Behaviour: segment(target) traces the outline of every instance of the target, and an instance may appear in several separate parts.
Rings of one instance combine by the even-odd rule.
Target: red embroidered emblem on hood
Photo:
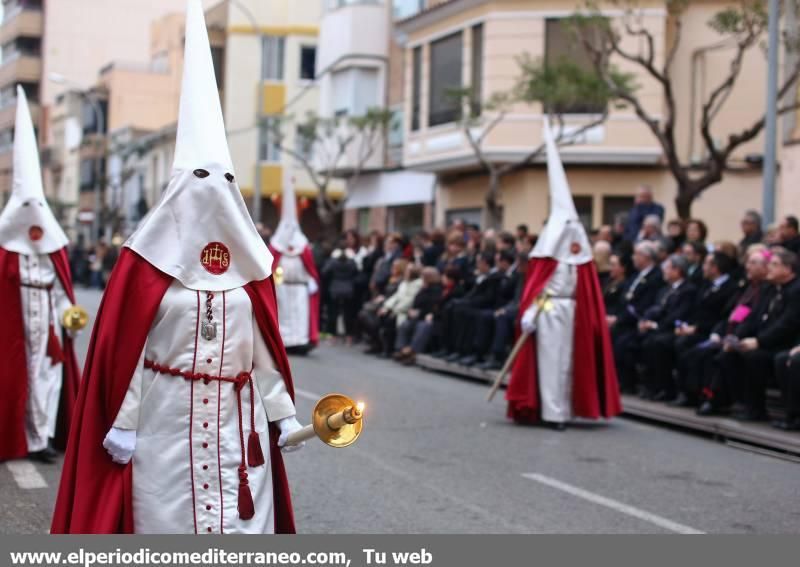
[[[223,244],[219,242],[211,242],[205,246],[201,254],[201,264],[205,270],[214,275],[220,275],[226,272],[230,266],[231,256],[227,247]]]
[[[580,243],[576,242],[572,242],[570,249],[570,252],[574,255],[580,253],[582,249]]]

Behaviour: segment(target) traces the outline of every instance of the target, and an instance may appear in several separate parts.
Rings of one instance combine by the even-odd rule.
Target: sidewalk
[[[683,428],[702,434],[709,435],[718,440],[745,443],[772,450],[800,455],[800,433],[783,432],[775,429],[764,423],[745,423],[722,416],[710,417],[698,417],[692,409],[672,407],[662,403],[644,401],[634,396],[623,396],[623,411],[625,415],[641,418],[666,425]],[[481,381],[492,384],[496,377],[496,373],[462,366],[425,355],[421,355],[417,357],[417,365],[429,370]]]

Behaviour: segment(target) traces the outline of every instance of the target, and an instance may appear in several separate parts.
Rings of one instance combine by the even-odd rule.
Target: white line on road
[[[523,473],[523,477],[540,483],[617,511],[651,523],[670,531],[682,534],[704,534],[704,532],[623,503],[585,490],[581,488],[568,484],[544,475],[533,473]]]
[[[47,488],[48,484],[44,478],[39,472],[33,463],[23,460],[6,462],[6,464],[19,488],[26,490]]]

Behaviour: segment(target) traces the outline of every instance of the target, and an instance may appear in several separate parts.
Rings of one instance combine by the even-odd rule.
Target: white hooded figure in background
[[[115,463],[125,464],[133,458],[132,504],[135,533],[273,533],[276,527],[273,506],[273,472],[270,465],[268,423],[276,423],[281,433],[280,447],[290,433],[299,429],[287,379],[276,370],[276,349],[270,350],[256,319],[251,284],[265,281],[271,274],[272,257],[249,217],[233,173],[201,1],[188,0],[185,57],[173,175],[165,194],[124,246],[173,280],[162,297],[122,405],[103,444]]]
[[[25,93],[18,85],[14,145],[12,194],[0,217],[0,249],[3,259],[0,274],[5,284],[12,277],[15,297],[3,300],[7,328],[17,317],[17,309],[23,324],[21,329],[3,329],[0,350],[5,365],[3,377],[18,381],[27,379],[27,392],[20,398],[10,389],[14,386],[0,379],[5,402],[0,404],[0,412],[6,418],[13,410],[4,406],[13,399],[26,399],[24,440],[32,457],[45,462],[53,462],[55,455],[48,441],[54,437],[64,374],[65,353],[72,357],[71,342],[64,344],[60,317],[73,305],[71,280],[66,249],[68,240],[45,200],[36,137]],[[14,442],[15,449],[3,446],[22,429],[22,423],[2,423],[4,441],[0,443],[0,460],[23,456],[25,443]],[[3,352],[23,343],[20,333],[24,334],[25,352]],[[9,340],[5,334],[10,332],[20,341]],[[68,368],[70,375],[77,372],[75,368]],[[72,376],[76,386],[80,376]],[[19,356],[24,356],[26,363]]]
[[[280,330],[285,346],[306,349],[317,345],[319,333],[319,296],[320,280],[308,239],[303,233],[298,220],[296,196],[294,190],[294,179],[289,173],[284,181],[283,186],[281,219],[273,236],[270,240],[270,248],[275,260],[274,265],[277,286],[276,290],[279,309]]]
[[[527,337],[533,334],[534,344],[520,350],[514,362],[506,395],[509,416],[519,423],[544,422],[560,430],[574,417],[592,419],[609,418],[622,412],[613,355],[602,295],[588,237],[576,211],[569,186],[549,124],[545,118],[544,135],[546,145],[550,203],[550,216],[531,254],[521,306],[528,306],[521,316],[520,324]]]

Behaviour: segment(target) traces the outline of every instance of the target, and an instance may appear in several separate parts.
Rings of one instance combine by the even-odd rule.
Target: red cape
[[[311,345],[317,346],[319,339],[319,322],[321,282],[319,274],[313,258],[311,247],[307,245],[300,256],[303,263],[304,267],[309,274],[317,283],[317,292],[309,296],[309,339]],[[270,250],[274,257],[273,264],[273,272],[278,265],[282,255],[280,252],[270,247]]]
[[[105,435],[112,426],[123,401],[152,323],[162,299],[172,280],[128,248],[124,248],[113,271],[98,312],[87,356],[83,380],[78,397],[50,533],[132,533],[134,527],[132,501],[132,465],[121,466],[112,462],[102,445]],[[252,302],[254,315],[265,342],[292,398],[294,393],[289,365],[278,330],[276,301],[272,281],[268,279],[244,286]],[[281,453],[277,445],[279,433],[275,425],[270,423],[270,439],[276,533],[294,533],[294,522],[289,489]]]
[[[0,327],[0,346],[2,350],[3,370],[0,376],[0,421],[0,461],[25,457],[28,453],[24,427],[28,392],[28,382],[26,348],[19,267],[19,254],[0,248],[0,295],[3,299],[5,321]],[[72,418],[73,406],[77,395],[80,378],[79,369],[72,340],[64,331],[61,338],[61,346],[64,357],[62,364],[62,385],[56,433],[56,446],[63,449]],[[58,278],[70,301],[74,304],[75,300],[66,247],[50,255]]]
[[[596,269],[593,262],[578,266],[573,352],[573,372],[572,407],[574,416],[593,419],[608,418],[621,413],[621,404],[610,336],[606,321],[606,314]],[[519,422],[537,422],[540,418],[540,408],[537,373],[536,342],[530,339],[520,352],[512,367],[511,378],[506,394],[509,403],[508,416]],[[557,261],[550,258],[535,258],[530,261],[526,283],[521,303],[520,318],[524,311],[542,292],[557,266]]]

